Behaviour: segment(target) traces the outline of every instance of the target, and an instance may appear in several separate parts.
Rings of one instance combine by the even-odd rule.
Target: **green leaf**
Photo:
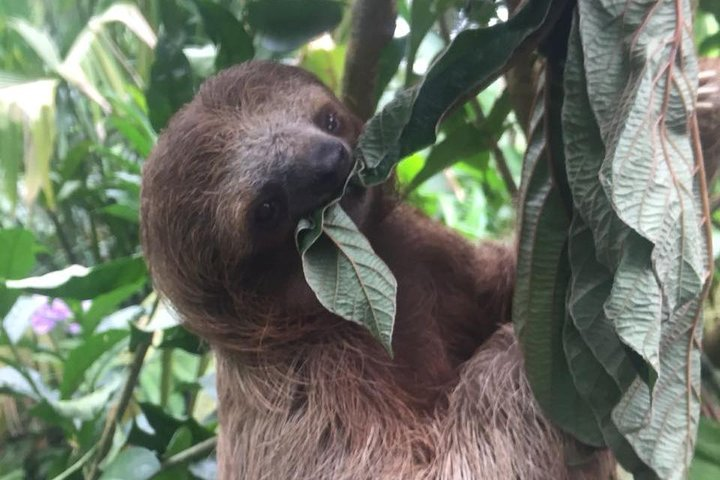
[[[44,62],[49,69],[56,70],[62,61],[57,46],[48,33],[35,27],[23,19],[15,18],[8,21],[8,26],[17,32]]]
[[[55,411],[61,415],[71,419],[90,420],[96,417],[99,413],[103,411],[110,399],[118,390],[122,383],[121,379],[117,376],[114,380],[84,396],[66,400],[58,400],[50,402]]]
[[[364,184],[370,185],[383,182],[388,176],[393,166],[403,157],[432,144],[435,140],[436,126],[449,109],[458,102],[474,94],[491,83],[503,72],[512,56],[543,23],[553,0],[536,0],[527,3],[507,22],[484,28],[466,30],[458,34],[446,51],[435,61],[416,90],[407,91],[388,104],[382,112],[371,119],[359,141],[359,147],[364,168],[359,172]]]
[[[187,449],[192,446],[192,434],[190,430],[187,426],[182,426],[175,431],[175,432],[168,443],[168,445],[163,456],[166,459]]]
[[[473,124],[468,123],[457,129],[450,132],[444,140],[434,146],[428,155],[422,170],[415,176],[406,188],[406,192],[410,192],[435,175],[459,161],[466,159],[484,151],[485,155],[489,158],[487,151],[489,146],[489,141],[486,135],[478,130]]]
[[[137,206],[133,206],[116,203],[101,208],[100,211],[105,214],[128,222],[134,224],[139,224],[139,210]]]
[[[298,244],[302,259],[305,278],[322,305],[331,312],[347,320],[364,326],[381,342],[388,352],[392,352],[391,341],[396,309],[397,282],[389,269],[381,259],[374,253],[370,244],[339,205],[335,204],[325,209],[324,218],[316,217],[315,230],[306,224],[298,226]],[[323,228],[320,236],[318,226]]]
[[[548,101],[541,95],[535,103],[530,140],[526,154],[522,182],[522,201],[516,281],[512,314],[515,330],[524,354],[526,372],[535,397],[545,413],[564,430],[568,431],[588,445],[602,446],[604,441],[594,414],[573,384],[562,340],[563,330],[567,322],[566,307],[566,294],[570,277],[567,243],[568,239],[569,215],[553,177],[549,142],[558,140],[546,131],[545,111],[544,106]],[[540,92],[544,95],[544,83]]]
[[[16,279],[29,274],[35,264],[35,240],[32,233],[23,229],[0,229],[0,279]]]
[[[70,351],[64,364],[63,375],[60,390],[62,397],[66,399],[77,390],[84,378],[85,373],[98,359],[115,345],[129,335],[129,330],[109,330],[86,338],[80,345]]]
[[[114,290],[95,296],[92,301],[88,310],[82,313],[81,319],[84,333],[93,333],[103,318],[115,312],[120,304],[142,288],[146,282],[146,278],[140,278],[137,282],[124,285]]]
[[[179,348],[190,353],[199,354],[207,351],[207,348],[200,338],[190,332],[182,326],[175,326],[164,330],[162,342],[160,343],[159,348],[164,349],[170,349]]]
[[[105,467],[99,480],[125,480],[129,479],[138,480],[145,480],[149,479],[156,473],[160,471],[160,462],[153,452],[145,448],[130,446],[119,453],[110,464]]]
[[[641,461],[625,467],[637,474],[648,469],[661,478],[685,478],[690,461],[699,414],[699,337],[702,326],[701,305],[709,270],[707,225],[701,178],[697,177],[690,118],[696,93],[697,66],[692,41],[684,21],[693,15],[688,1],[635,4],[627,9],[609,0],[591,0],[579,3],[579,17],[570,42],[566,72],[566,94],[563,119],[569,184],[579,218],[588,228],[592,238],[577,227],[571,235],[571,260],[573,275],[571,302],[573,319],[588,349],[620,388],[622,395],[607,418],[607,404],[592,403],[605,425],[615,430],[615,440],[603,430],[620,462],[628,453]]]
[[[7,318],[3,320],[2,319],[10,310],[18,297],[20,293],[9,289],[2,283],[2,279],[10,279],[19,278],[30,273],[35,264],[35,239],[31,232],[21,229],[0,229],[0,320],[4,323],[12,320]]]
[[[56,297],[80,300],[92,299],[100,295],[108,293],[128,285],[134,285],[139,282],[147,280],[147,272],[143,258],[136,256],[116,260],[90,268],[74,265],[62,270],[53,272],[37,277],[31,277],[18,280],[11,280],[6,282],[7,288],[42,294],[51,297]]]
[[[393,38],[382,50],[379,58],[377,67],[378,71],[375,89],[375,103],[379,102],[382,96],[390,82],[395,75],[407,49],[408,36]]]
[[[311,39],[335,28],[341,21],[344,7],[344,3],[336,0],[252,0],[246,4],[247,13],[246,18],[251,27],[257,32],[256,36],[263,47],[269,50],[277,52],[286,52],[297,48]]]
[[[151,69],[149,86],[146,92],[146,97],[151,124],[156,131],[161,131],[175,112],[183,105],[191,100],[194,94],[194,88],[192,70],[189,62],[182,50],[182,45],[178,38],[160,37],[155,49],[155,60]]]
[[[219,70],[252,59],[254,55],[254,48],[252,39],[245,31],[242,25],[229,10],[220,5],[213,3],[208,0],[194,0],[197,6],[204,23],[205,30],[213,43],[219,47],[215,62],[216,69]]]
[[[689,478],[692,480],[712,480],[720,478],[720,423],[701,416],[699,425],[698,438],[693,461],[691,465]]]

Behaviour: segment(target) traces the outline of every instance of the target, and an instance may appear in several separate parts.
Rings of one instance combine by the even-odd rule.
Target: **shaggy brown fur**
[[[342,204],[398,279],[398,301],[392,360],[365,330],[325,312],[305,283],[292,237],[298,218],[323,203],[336,190],[337,179],[322,168],[330,161],[343,166],[362,126],[314,77],[295,68],[264,62],[251,62],[228,70],[207,81],[194,100],[174,117],[145,166],[142,199],[142,242],[156,286],[173,304],[189,328],[211,342],[217,355],[221,429],[218,456],[221,479],[311,480],[414,479],[543,479],[612,478],[612,462],[606,454],[592,455],[580,470],[567,465],[566,438],[545,421],[532,398],[523,373],[520,354],[508,327],[499,327],[508,320],[515,256],[502,244],[476,246],[396,201],[391,188],[351,189]]]

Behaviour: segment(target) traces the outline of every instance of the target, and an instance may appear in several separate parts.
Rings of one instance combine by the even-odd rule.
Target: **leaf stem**
[[[173,350],[169,348],[162,351],[161,358],[161,368],[160,391],[160,405],[163,409],[167,408],[172,382],[172,358]]]
[[[199,443],[168,458],[161,466],[160,472],[165,471],[177,466],[185,464],[192,461],[206,456],[215,449],[218,439],[217,435]]]

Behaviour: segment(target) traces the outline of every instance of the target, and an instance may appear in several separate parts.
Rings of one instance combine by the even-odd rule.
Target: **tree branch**
[[[161,466],[161,471],[166,471],[176,466],[185,464],[190,462],[207,456],[216,448],[217,442],[217,436],[216,436],[197,444],[170,457]]]
[[[378,63],[382,50],[392,39],[394,34],[396,13],[394,0],[355,0],[351,12],[351,20],[350,37],[346,57],[342,89],[342,102],[363,121],[367,120],[373,115],[376,106],[375,93],[375,86],[378,74]]]

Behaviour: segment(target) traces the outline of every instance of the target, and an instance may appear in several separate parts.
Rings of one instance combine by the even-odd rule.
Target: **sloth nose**
[[[333,190],[341,187],[349,174],[352,166],[351,158],[347,149],[341,142],[334,140],[324,140],[314,144],[311,148],[309,153],[310,167],[312,171],[313,182],[313,187],[323,190]]]

